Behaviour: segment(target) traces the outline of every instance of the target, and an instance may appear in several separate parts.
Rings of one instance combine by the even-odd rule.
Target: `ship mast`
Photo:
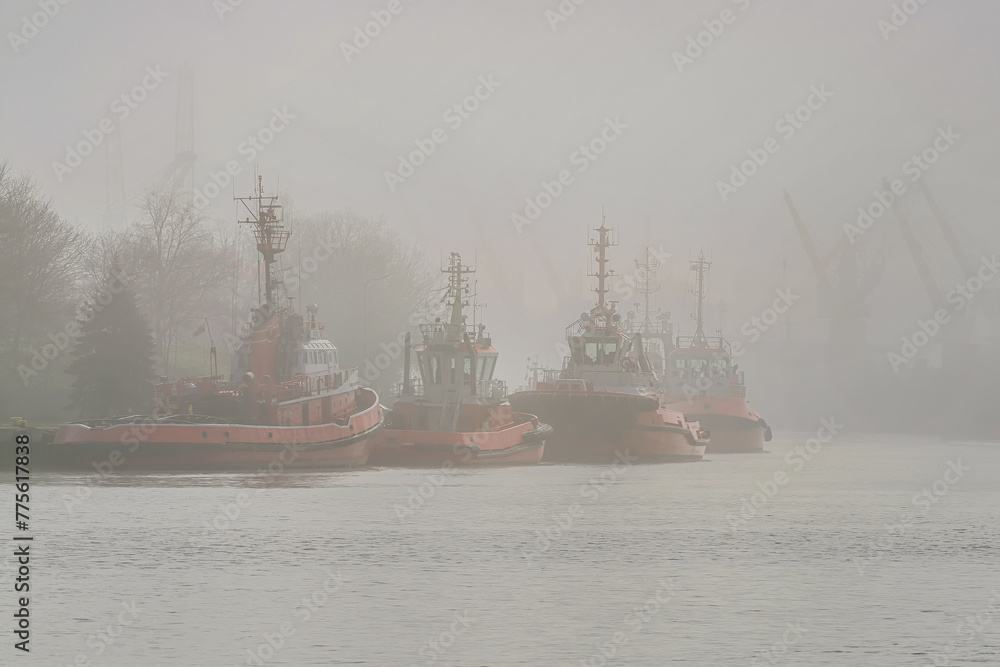
[[[691,270],[696,272],[696,284],[695,289],[690,292],[697,297],[697,308],[696,313],[693,318],[696,322],[697,326],[693,344],[698,346],[707,347],[707,340],[703,330],[704,318],[703,311],[706,294],[705,276],[712,263],[707,261],[702,250],[698,259],[691,262]]]
[[[448,334],[449,340],[461,340],[464,332],[465,317],[463,313],[464,307],[469,304],[465,301],[465,294],[468,290],[467,285],[468,280],[466,276],[475,272],[474,268],[462,264],[460,253],[451,253],[449,266],[441,271],[449,275],[449,296],[451,300],[451,316]]]
[[[242,203],[247,210],[248,216],[246,220],[238,220],[238,223],[252,225],[258,250],[264,258],[265,268],[265,293],[264,304],[274,310],[277,305],[277,284],[281,281],[275,277],[272,267],[277,255],[286,249],[290,231],[284,229],[282,207],[277,201],[277,196],[267,196],[263,194],[262,176],[258,176],[258,183],[253,196],[233,199]]]
[[[599,234],[598,240],[588,242],[598,254],[596,261],[598,266],[596,273],[588,274],[592,277],[598,277],[598,286],[595,290],[598,295],[597,308],[605,315],[614,309],[607,306],[605,296],[609,290],[606,284],[607,279],[615,275],[614,270],[609,270],[605,267],[609,261],[607,254],[608,248],[617,245],[608,238],[611,230],[606,227],[605,218],[602,212],[602,224],[600,228],[594,228]]]
[[[640,331],[645,333],[652,328],[652,323],[650,319],[650,299],[651,295],[659,291],[660,287],[658,284],[654,286],[655,280],[655,273],[659,266],[659,262],[650,258],[650,248],[646,245],[644,255],[644,260],[641,264],[638,260],[634,260],[637,271],[642,271],[643,278],[642,286],[636,286],[636,291],[644,296],[644,301],[643,320],[639,328]]]

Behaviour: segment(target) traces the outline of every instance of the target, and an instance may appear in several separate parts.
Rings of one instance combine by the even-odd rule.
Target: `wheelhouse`
[[[462,392],[463,388],[471,395],[485,395],[490,393],[499,352],[492,347],[490,339],[480,332],[465,331],[467,341],[457,344],[445,343],[443,339],[448,324],[422,325],[421,330],[424,335],[424,344],[416,353],[418,368],[424,395]],[[478,333],[473,343],[469,333]],[[437,333],[442,334],[442,340],[434,340]],[[440,333],[435,327],[441,328]]]
[[[740,394],[745,391],[742,372],[733,364],[730,343],[721,337],[703,337],[699,339],[679,337],[676,349],[667,356],[666,380],[669,392],[681,395],[703,395],[726,396]]]

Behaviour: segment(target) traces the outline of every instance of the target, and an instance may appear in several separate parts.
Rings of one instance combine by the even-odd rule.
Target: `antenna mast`
[[[595,290],[599,296],[597,306],[602,312],[607,313],[614,309],[607,306],[605,296],[609,290],[606,284],[607,279],[615,275],[614,271],[606,268],[608,262],[607,249],[618,244],[609,239],[609,234],[611,230],[606,227],[605,217],[602,211],[602,226],[594,229],[600,234],[597,241],[589,240],[589,245],[593,247],[598,256],[596,260],[598,267],[596,272],[588,275],[598,278],[598,286]]]
[[[653,326],[650,318],[650,299],[651,295],[659,291],[660,287],[655,281],[655,274],[660,265],[660,261],[650,258],[650,247],[646,245],[644,253],[644,260],[641,264],[637,259],[635,263],[636,270],[642,272],[643,279],[642,286],[636,286],[636,291],[644,296],[644,301],[643,320],[639,331],[646,332]]]
[[[468,305],[465,296],[468,291],[467,285],[468,281],[467,275],[473,274],[475,270],[472,266],[462,265],[460,253],[452,252],[450,256],[450,262],[448,267],[441,272],[449,274],[449,288],[448,295],[451,299],[451,314],[449,338],[460,340],[462,335],[465,318],[463,314],[464,307]]]
[[[252,225],[258,251],[263,255],[265,266],[265,278],[264,303],[273,309],[277,307],[277,284],[281,281],[275,277],[272,267],[277,255],[285,251],[290,234],[288,230],[284,229],[282,207],[278,202],[278,196],[267,196],[263,194],[262,176],[258,176],[258,184],[253,196],[235,199],[243,204],[248,214],[247,219],[238,221],[239,224]]]
[[[695,289],[690,292],[697,297],[697,309],[694,318],[697,325],[695,336],[695,343],[700,345],[707,346],[707,340],[703,331],[704,317],[704,302],[706,295],[705,276],[712,263],[707,261],[702,250],[698,259],[691,262],[691,270],[697,272]]]

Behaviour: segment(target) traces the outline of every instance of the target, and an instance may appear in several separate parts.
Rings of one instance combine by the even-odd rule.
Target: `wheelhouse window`
[[[601,365],[614,363],[618,350],[618,342],[587,342],[584,346],[584,363],[594,365]]]
[[[441,369],[440,358],[436,355],[425,353],[418,353],[418,362],[420,374],[422,379],[425,384],[440,384],[441,380]]]
[[[714,377],[721,379],[728,377],[730,371],[728,361],[724,359],[711,360],[711,372]]]
[[[497,357],[492,355],[484,358],[484,364],[481,376],[481,381],[488,381],[492,379]]]

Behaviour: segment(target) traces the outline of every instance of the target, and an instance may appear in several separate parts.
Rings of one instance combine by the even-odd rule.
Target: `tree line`
[[[73,388],[73,373],[79,371],[84,338],[100,313],[135,312],[142,326],[125,326],[132,351],[143,355],[143,330],[149,335],[150,377],[131,382],[144,372],[126,364],[120,371],[133,380],[113,381],[135,395],[137,386],[153,391],[151,378],[209,375],[209,339],[217,345],[220,373],[226,373],[241,325],[249,319],[251,307],[257,306],[260,264],[251,230],[239,228],[234,220],[212,220],[192,204],[190,197],[175,186],[147,190],[133,202],[139,216],[126,230],[93,232],[63,218],[33,178],[15,173],[9,163],[0,163],[0,419],[22,416],[43,422],[57,422],[85,411],[89,414],[133,408],[99,401],[84,408]],[[350,211],[325,211],[296,217],[286,206],[285,226],[293,230],[293,238],[277,264],[282,296],[300,312],[314,302],[343,363],[363,367],[413,326],[412,314],[435,304],[439,277],[415,247],[403,239],[381,219],[371,219]],[[387,368],[380,356],[378,373],[367,375],[368,383],[385,393],[400,375],[401,357],[393,354]]]

